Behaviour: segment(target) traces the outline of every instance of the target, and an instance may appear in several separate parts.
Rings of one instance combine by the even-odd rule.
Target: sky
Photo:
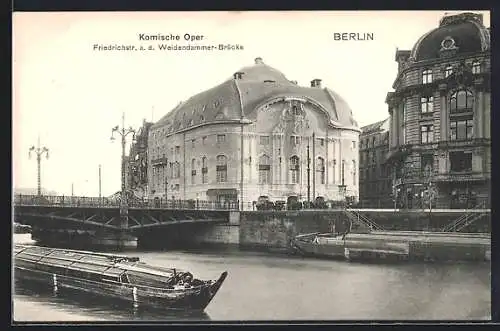
[[[389,117],[385,98],[396,78],[397,64],[394,60],[396,49],[411,49],[420,36],[437,26],[446,11],[369,11],[283,12],[14,12],[13,17],[13,174],[14,188],[35,188],[37,182],[36,157],[29,158],[29,149],[40,136],[41,146],[49,148],[49,159],[42,159],[42,187],[69,196],[73,184],[74,195],[99,196],[99,164],[102,168],[102,195],[110,195],[120,189],[120,142],[110,142],[111,128],[121,124],[121,117],[125,112],[125,126],[139,129],[144,119],[157,121],[183,100],[223,82],[240,68],[253,64],[256,57],[261,57],[265,63],[284,73],[288,79],[298,81],[298,85],[309,86],[312,78],[322,79],[322,84],[340,94],[349,104],[358,123],[363,126]],[[225,44],[242,45],[244,49],[220,51],[161,51],[157,44],[200,45]],[[96,45],[115,45],[154,46],[156,50],[136,51],[94,51]],[[356,41],[335,41],[334,33],[373,33],[374,40]],[[140,41],[140,35],[180,35],[180,41]],[[184,34],[203,36],[201,41],[185,42]],[[484,25],[490,26],[489,11],[471,11],[483,14]]]

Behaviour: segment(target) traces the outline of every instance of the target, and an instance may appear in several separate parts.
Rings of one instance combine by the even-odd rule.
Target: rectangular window
[[[449,67],[448,65],[445,69],[445,78],[449,77],[452,73],[453,71],[453,67],[449,65]]]
[[[194,186],[196,179],[196,170],[192,170],[191,173],[191,184],[193,184]]]
[[[206,145],[207,138],[208,137],[204,136],[202,138],[202,145]]]
[[[356,141],[352,141],[352,149],[355,150],[356,148]]]
[[[298,136],[290,136],[290,144],[293,146],[299,145],[300,143],[300,137]]]
[[[430,97],[422,97],[421,100],[421,112],[424,113],[432,113],[433,111],[433,101],[434,101],[432,96],[428,96]]]
[[[227,166],[225,165],[217,165],[216,168],[217,183],[220,183],[227,182]]]
[[[481,63],[478,61],[474,61],[472,65],[472,73],[475,74],[479,74],[481,71]]]
[[[432,174],[433,168],[434,156],[431,154],[425,154],[421,155],[421,167],[422,173],[424,177],[429,175]]]
[[[472,139],[473,137],[473,120],[471,119],[466,120],[451,121],[450,124],[450,140],[465,140]]]
[[[270,141],[270,140],[269,136],[260,136],[260,145],[269,145]]]
[[[178,191],[180,190],[180,185],[179,184],[175,184],[175,190]]]
[[[194,148],[195,148],[195,144],[196,140],[194,139],[192,139],[191,142],[191,147]]]
[[[422,74],[422,83],[424,84],[428,84],[432,83],[433,80],[432,71],[431,69],[426,69],[428,70],[424,70]]]
[[[175,155],[178,156],[180,155],[180,146],[175,146]]]
[[[259,167],[259,184],[270,184],[270,165],[260,164]]]
[[[224,143],[226,138],[225,134],[218,134],[217,137],[217,142],[218,144],[223,143]]]
[[[317,141],[318,145],[323,146],[324,146],[325,139],[323,138],[317,138]]]
[[[450,161],[450,170],[453,172],[468,172],[472,171],[472,153],[470,152],[456,151],[458,152],[451,152],[449,153]]]
[[[421,142],[422,144],[429,143],[433,142],[433,125],[422,125],[420,129],[421,133]]]

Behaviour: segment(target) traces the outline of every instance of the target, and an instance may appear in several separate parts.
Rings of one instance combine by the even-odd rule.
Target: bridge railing
[[[87,197],[65,196],[47,196],[25,195],[14,195],[14,205],[25,206],[48,206],[71,207],[85,207],[108,208],[116,208],[120,206],[120,200],[103,197]],[[192,209],[215,210],[239,210],[239,202],[227,202],[196,200],[176,200],[154,199],[135,199],[128,202],[128,206],[132,208],[147,208],[170,209]]]

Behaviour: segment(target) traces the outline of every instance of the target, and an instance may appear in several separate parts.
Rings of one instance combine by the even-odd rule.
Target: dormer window
[[[422,72],[422,83],[424,84],[428,84],[432,83],[433,79],[432,71],[431,69],[427,69]]]
[[[445,69],[445,78],[449,77],[452,73],[453,71],[453,67],[450,65],[448,65]]]
[[[481,71],[481,63],[478,61],[474,61],[472,64],[472,73],[475,74],[479,74]]]
[[[200,118],[200,122],[204,122],[205,119],[203,115],[201,115]]]

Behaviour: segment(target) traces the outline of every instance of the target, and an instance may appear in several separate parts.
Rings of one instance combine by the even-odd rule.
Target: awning
[[[237,190],[235,189],[208,189],[206,193],[208,197],[209,196],[228,195],[237,195]]]

